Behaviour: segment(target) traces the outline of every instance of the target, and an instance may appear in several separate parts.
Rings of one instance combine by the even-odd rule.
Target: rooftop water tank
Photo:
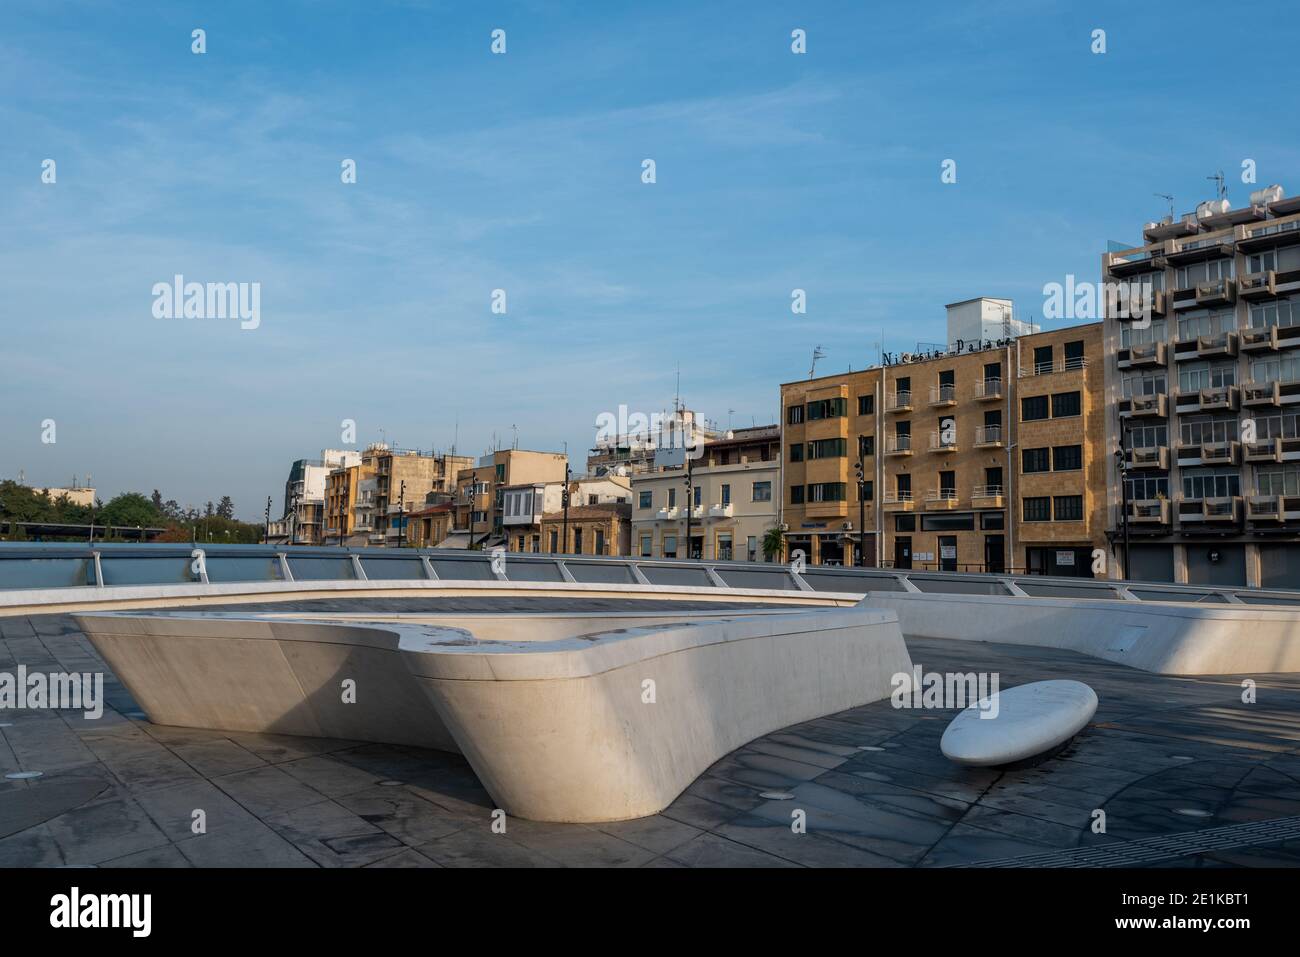
[[[1280,185],[1272,185],[1255,191],[1250,194],[1250,204],[1253,206],[1262,206],[1283,200],[1284,192]]]
[[[1231,207],[1227,199],[1217,199],[1205,201],[1199,204],[1196,209],[1196,215],[1197,219],[1204,219],[1228,212]]]

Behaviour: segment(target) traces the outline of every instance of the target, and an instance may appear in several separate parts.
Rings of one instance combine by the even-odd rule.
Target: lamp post
[[[692,538],[691,533],[694,504],[693,491],[692,459],[687,455],[686,473],[684,482],[686,489],[686,556],[689,560],[692,556]]]
[[[1119,436],[1119,447],[1115,453],[1116,462],[1120,480],[1121,490],[1121,514],[1123,551],[1122,572],[1122,577],[1127,579],[1130,573],[1129,568],[1129,516],[1127,474],[1129,465],[1125,437],[1125,431],[1121,425]]]
[[[571,497],[570,492],[570,486],[571,468],[566,464],[566,472],[565,483],[562,493],[563,521],[562,528],[562,537],[561,550],[563,554],[568,554],[568,511]]]
[[[859,506],[858,541],[858,552],[856,564],[860,567],[865,566],[865,500],[864,496],[866,483],[865,474],[865,436],[859,435],[858,440],[858,456],[855,467]]]
[[[403,547],[404,541],[404,504],[405,480],[400,483],[399,496],[398,529],[399,534],[398,547]]]
[[[272,504],[272,496],[268,496],[265,511],[265,543],[269,544],[269,520]]]

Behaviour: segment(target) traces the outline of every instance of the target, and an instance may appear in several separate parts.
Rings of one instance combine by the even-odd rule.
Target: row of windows
[[[838,397],[810,402],[805,405],[792,405],[787,408],[787,425],[797,425],[807,421],[847,416],[847,400]],[[1060,393],[1052,397],[1054,417],[1080,414],[1080,393]],[[1053,362],[1051,345],[1035,350],[1035,368],[1050,368]],[[874,414],[874,395],[866,394],[857,397],[857,415]],[[1037,409],[1039,400],[1043,403],[1041,414],[1025,415],[1024,418],[1048,418],[1046,402],[1047,396],[1024,398],[1021,403],[1034,403],[1033,408]],[[1082,358],[1082,343],[1067,343],[1066,356],[1068,361]],[[910,378],[898,378],[893,382],[897,392],[910,394]],[[986,368],[986,381],[999,378],[1001,365],[994,364]],[[940,387],[952,387],[954,383],[950,373],[940,373]],[[1055,411],[1058,397],[1062,403],[1060,412]],[[1071,406],[1071,395],[1075,411],[1067,411]]]
[[[1051,394],[1050,399],[1047,395],[1027,397],[1021,399],[1021,417],[1023,421],[1045,420],[1049,418],[1057,418],[1077,416],[1081,415],[1081,394],[1077,391]]]
[[[1047,522],[1053,520],[1053,516],[1056,521],[1079,521],[1083,519],[1083,496],[1043,496],[1023,498],[1023,522]]]
[[[1054,471],[1074,471],[1082,468],[1082,450],[1080,445],[1071,445],[1054,447],[1028,448],[1022,450],[1022,471],[1027,474]]]
[[[834,502],[847,501],[847,484],[842,482],[830,482],[805,485],[794,485],[790,487],[790,505],[796,505],[817,502]],[[873,484],[870,480],[864,483],[863,501],[873,501]]]
[[[772,500],[772,481],[754,481],[751,487],[751,502],[768,502]],[[644,510],[654,508],[654,490],[643,490],[638,493],[638,508]],[[723,506],[732,503],[731,484],[720,484],[720,501]],[[666,508],[677,507],[677,488],[669,486],[666,490]],[[693,488],[693,504],[698,507],[702,504],[703,487],[696,484]]]

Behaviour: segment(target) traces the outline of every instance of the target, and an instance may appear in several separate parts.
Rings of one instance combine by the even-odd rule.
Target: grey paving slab
[[[761,867],[766,868],[798,867],[799,865],[789,860],[733,841],[713,833],[705,833],[664,856],[675,862],[690,867],[713,868]]]
[[[404,845],[394,837],[333,801],[322,802],[268,817],[265,823],[319,865],[325,867],[359,867],[374,863],[401,850]]]
[[[489,827],[483,827],[461,829],[417,848],[420,853],[443,867],[509,867],[540,868],[561,866],[557,861],[540,852],[517,843],[508,835],[492,833]]]
[[[404,786],[388,787],[379,786],[334,798],[340,805],[409,846],[419,846],[439,839],[466,827],[466,819],[409,791]],[[484,826],[491,820],[486,814],[483,819]]]
[[[291,810],[319,802],[324,796],[276,767],[268,766],[230,774],[213,779],[213,783],[238,803],[259,817]]]
[[[317,865],[290,842],[260,821],[225,828],[179,842],[175,846],[192,865],[199,867],[234,868],[257,867],[313,867]]]
[[[69,811],[47,822],[45,826],[58,847],[65,862],[69,864],[95,864],[168,844],[168,839],[136,802],[128,799],[115,798],[90,803]]]
[[[225,828],[250,824],[257,820],[254,814],[208,780],[194,780],[164,788],[135,792],[135,798],[157,827],[173,841],[186,840],[196,835],[196,826],[200,824],[209,833]],[[195,815],[196,810],[202,812],[201,817]]]

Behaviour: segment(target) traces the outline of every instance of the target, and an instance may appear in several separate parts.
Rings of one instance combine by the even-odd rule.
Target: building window
[[[1022,450],[1022,472],[1026,474],[1050,471],[1049,448],[1030,448]]]
[[[663,539],[663,557],[668,558],[677,558],[677,537],[674,535],[666,535]]]
[[[1081,446],[1077,445],[1054,447],[1052,451],[1053,463],[1053,471],[1070,471],[1082,469],[1082,457]]]
[[[1083,497],[1077,496],[1056,496],[1054,502],[1054,512],[1056,521],[1081,521],[1083,517]],[[1025,500],[1027,505],[1029,500]]]
[[[600,555],[605,555],[605,534],[604,530],[599,528],[595,530],[595,554]]]
[[[504,463],[500,464],[497,464],[495,468],[496,480],[499,483],[504,481],[506,468]]]
[[[874,497],[873,481],[867,480],[862,483],[861,500],[865,502],[873,501]]]
[[[644,533],[640,538],[640,553],[642,557],[650,557],[652,553],[652,536]]]
[[[808,420],[814,420],[845,416],[847,412],[847,401],[842,397],[811,402],[807,404]]]
[[[804,420],[804,409],[802,405],[795,405],[789,407],[787,411],[787,424],[792,425],[801,424]]]
[[[809,460],[837,457],[844,457],[846,453],[846,440],[842,438],[832,438],[813,441],[807,444],[808,456]]]
[[[869,457],[874,455],[874,435],[868,436],[859,436],[858,448],[859,458]]]
[[[1049,400],[1047,395],[1022,398],[1022,409],[1021,418],[1025,421],[1043,420],[1049,418]]]
[[[550,531],[549,546],[549,552],[553,554],[558,553],[558,532],[554,530]]]
[[[757,502],[770,502],[772,498],[772,483],[769,481],[753,482],[753,490],[752,501]]]
[[[1056,393],[1051,396],[1052,416],[1055,418],[1077,416],[1081,414],[1081,393],[1077,392]]]
[[[649,490],[639,492],[639,509],[648,509],[652,508],[653,492]]]
[[[874,413],[874,395],[858,395],[858,415],[869,415]]]
[[[812,502],[846,501],[846,484],[841,482],[809,484],[808,489],[808,500]]]
[[[756,536],[747,536],[747,560],[752,562],[757,560],[758,546],[758,540]]]
[[[790,505],[800,505],[804,504],[805,498],[805,490],[803,485],[795,485],[790,487]]]
[[[801,443],[794,443],[790,445],[789,456],[791,462],[800,462],[804,461],[803,446]]]
[[[733,559],[733,539],[731,533],[723,533],[718,535],[717,542],[717,559],[727,561]]]
[[[729,484],[721,484],[721,504],[724,506],[731,504],[731,490]]]
[[[676,507],[676,488],[671,485],[668,489],[668,494],[667,507],[670,509]]]
[[[1051,499],[1047,497],[1032,497],[1023,499],[1023,522],[1045,522],[1051,520]]]
[[[702,503],[702,486],[698,485],[694,485],[692,490],[693,504],[695,507],[699,507]]]

